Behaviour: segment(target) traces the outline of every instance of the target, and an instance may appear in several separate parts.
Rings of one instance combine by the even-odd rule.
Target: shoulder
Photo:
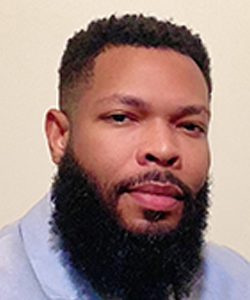
[[[206,264],[208,268],[213,267],[217,272],[221,272],[226,274],[230,277],[235,278],[235,279],[245,277],[245,275],[250,276],[250,263],[240,255],[234,251],[226,247],[219,246],[211,243],[208,243],[205,249],[205,258]]]
[[[20,222],[19,221],[11,225],[4,227],[0,232],[0,293],[4,300],[14,300],[18,299],[21,300],[32,299],[30,298],[36,299],[43,300],[47,299],[43,294],[40,287],[27,254],[25,244],[23,240],[23,234],[21,228]]]
[[[221,247],[214,244],[209,243],[206,247],[204,253],[204,258],[205,276],[206,280],[205,285],[205,289],[211,293],[219,297],[211,299],[250,299],[250,263],[237,253],[225,247]]]
[[[0,235],[0,280],[3,275],[8,277],[7,275],[14,273],[16,269],[17,268],[22,265],[22,261],[20,261],[20,256],[23,257],[24,255],[23,247],[21,239],[21,237],[19,229],[19,223],[15,223],[13,224],[5,227],[1,230]]]

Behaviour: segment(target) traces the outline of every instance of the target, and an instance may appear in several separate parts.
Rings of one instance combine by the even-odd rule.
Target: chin
[[[164,235],[169,234],[175,230],[178,226],[182,218],[178,218],[178,220],[169,214],[168,213],[160,212],[145,211],[142,217],[138,218],[132,218],[128,220],[123,219],[120,215],[120,223],[123,228],[128,231],[135,234],[141,235],[160,236]]]
[[[113,208],[114,217],[121,227],[130,232],[136,234],[149,235],[154,236],[158,236],[165,235],[176,230],[183,218],[184,208],[185,207],[184,202],[178,201],[175,206],[164,210],[150,209],[144,206],[138,204],[134,201],[132,197],[123,196],[116,202],[117,206]]]

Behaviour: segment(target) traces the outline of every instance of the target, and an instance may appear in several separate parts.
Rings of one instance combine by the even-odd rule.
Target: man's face
[[[90,87],[86,89],[80,101],[72,126],[71,145],[78,163],[95,178],[102,191],[109,191],[120,182],[130,179],[135,183],[125,192],[116,199],[104,198],[107,206],[112,208],[118,217],[119,222],[128,230],[138,233],[143,233],[152,229],[168,232],[176,228],[182,218],[184,202],[178,201],[182,196],[182,190],[176,185],[171,183],[162,176],[161,180],[156,181],[144,176],[146,174],[172,174],[189,187],[194,196],[204,184],[209,166],[209,150],[207,138],[207,132],[209,120],[209,107],[208,90],[204,77],[194,61],[187,57],[171,50],[155,49],[149,49],[138,47],[121,46],[109,48],[95,59],[94,73]]]

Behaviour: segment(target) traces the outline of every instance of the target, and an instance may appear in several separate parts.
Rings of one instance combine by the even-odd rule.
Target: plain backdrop
[[[180,24],[185,24],[201,34],[212,58],[212,74],[214,85],[212,104],[212,125],[210,133],[212,156],[211,178],[213,183],[211,195],[212,203],[207,239],[234,249],[250,260],[250,199],[248,191],[250,184],[250,38],[250,0],[237,1],[233,0],[139,0],[135,1],[123,0],[11,0],[5,1],[1,0],[0,5],[0,206],[0,227],[21,217],[49,190],[56,169],[51,162],[45,140],[44,129],[44,118],[48,108],[57,106],[57,90],[58,78],[57,71],[60,59],[67,40],[75,31],[85,26],[90,20],[116,13],[120,15],[126,12],[143,13],[156,16],[162,19],[171,19]]]

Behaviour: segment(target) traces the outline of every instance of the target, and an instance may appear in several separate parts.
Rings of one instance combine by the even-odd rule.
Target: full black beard
[[[125,229],[117,222],[118,217],[104,203],[103,197],[116,197],[125,190],[128,185],[136,183],[136,179],[121,183],[108,193],[104,193],[98,186],[97,182],[78,165],[73,156],[69,152],[63,157],[53,188],[53,200],[55,207],[52,219],[52,231],[60,240],[60,246],[67,260],[72,266],[78,277],[87,279],[92,287],[103,299],[142,300],[165,300],[172,296],[177,300],[190,293],[195,276],[201,268],[202,259],[201,254],[204,241],[203,234],[206,224],[208,206],[208,184],[206,183],[194,199],[188,188],[172,175],[168,175],[167,179],[180,186],[185,194],[185,205],[183,217],[177,228],[170,233],[148,234],[136,234]],[[148,180],[162,181],[163,176],[157,172],[143,175],[137,181]]]

